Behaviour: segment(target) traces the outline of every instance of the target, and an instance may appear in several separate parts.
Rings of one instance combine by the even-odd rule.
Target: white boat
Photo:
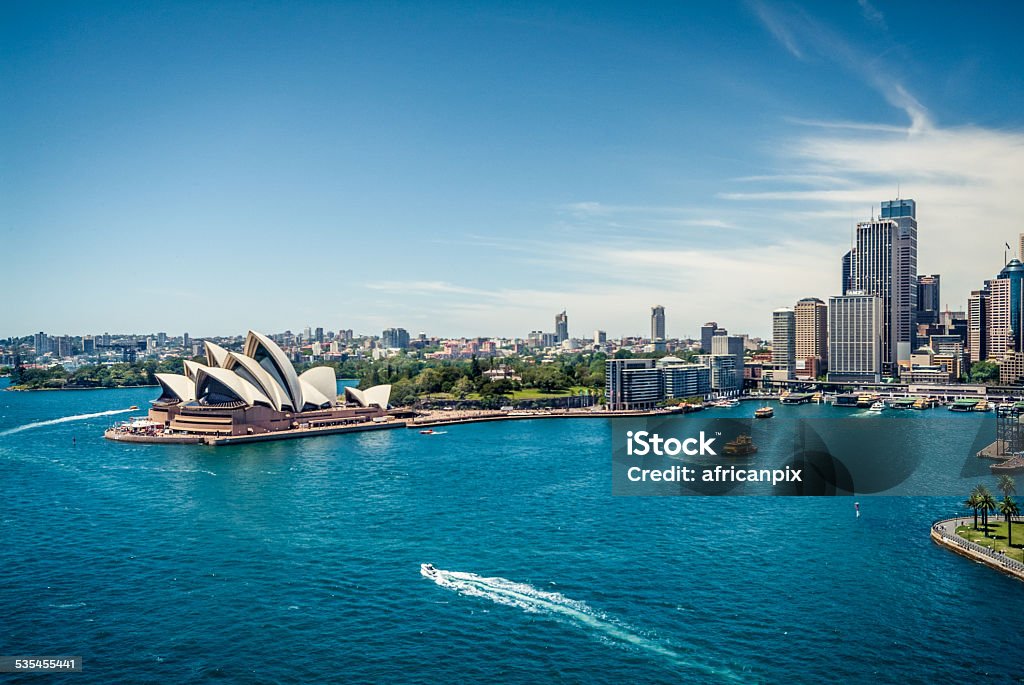
[[[421,566],[421,575],[430,579],[436,578],[439,572],[431,563],[422,563]]]
[[[885,405],[880,401],[876,401],[869,407],[868,411],[876,412],[880,412],[885,409]]]
[[[729,408],[736,407],[740,405],[740,401],[733,399],[724,399],[714,403],[715,407]]]

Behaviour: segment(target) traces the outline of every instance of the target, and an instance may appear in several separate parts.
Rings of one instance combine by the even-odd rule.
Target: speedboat
[[[421,575],[428,578],[436,578],[439,572],[431,563],[422,563],[421,566]]]
[[[876,401],[870,406],[868,410],[874,412],[879,412],[885,409],[885,405],[880,401]]]
[[[425,435],[429,435],[434,434],[435,430],[431,429],[420,430],[420,434]]]

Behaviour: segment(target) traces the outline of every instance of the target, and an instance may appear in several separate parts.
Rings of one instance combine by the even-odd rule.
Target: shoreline
[[[16,392],[64,391],[101,390],[126,389],[159,387],[159,384],[141,384],[139,385],[107,386],[77,387],[43,388],[24,388],[16,386],[11,386],[2,389],[5,391]]]
[[[930,534],[931,539],[937,544],[955,553],[971,560],[1007,574],[1020,581],[1024,582],[1024,564],[1015,560],[993,552],[956,534],[955,529],[961,524],[967,524],[973,521],[972,517],[960,517],[939,520],[933,523]]]
[[[116,442],[124,442],[138,444],[190,444],[216,447],[259,442],[266,442],[338,434],[402,428],[406,426],[406,421],[395,420],[382,422],[366,422],[355,424],[326,426],[313,428],[299,428],[256,434],[250,434],[229,436],[225,435],[205,435],[187,434],[153,435],[128,433],[110,429],[104,430],[104,438]]]

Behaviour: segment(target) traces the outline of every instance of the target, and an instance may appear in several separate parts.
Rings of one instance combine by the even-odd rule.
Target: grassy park
[[[981,523],[976,531],[971,525],[958,527],[956,533],[962,537],[998,552],[1003,551],[1010,557],[1024,563],[1024,522],[1015,524],[1013,532],[1013,547],[1008,547],[1007,522],[1001,521],[989,520],[987,535]]]

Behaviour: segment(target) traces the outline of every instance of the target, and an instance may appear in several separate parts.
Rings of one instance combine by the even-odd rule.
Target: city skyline
[[[284,330],[323,322],[371,333],[398,326],[435,335],[515,337],[550,327],[553,313],[568,310],[572,333],[603,329],[614,339],[650,330],[650,306],[664,304],[667,338],[697,338],[703,321],[769,338],[772,312],[807,297],[841,296],[837,268],[855,225],[880,214],[879,202],[904,197],[917,200],[920,231],[918,274],[942,274],[942,306],[965,311],[970,292],[1002,268],[1003,243],[1017,246],[1024,201],[1016,191],[1024,179],[1019,57],[1012,51],[1018,8],[994,8],[983,16],[930,5],[873,6],[865,1],[827,7],[752,2],[710,7],[655,6],[643,15],[613,6],[463,11],[461,7],[351,9],[319,5],[185,8],[4,6],[2,151],[12,170],[0,187],[7,259],[0,281],[6,299],[1,335],[126,330],[194,331],[210,337],[245,329]],[[267,304],[259,317],[196,304],[226,282]],[[302,275],[283,280],[246,276],[279,260],[298,265]],[[209,247],[220,255],[217,270],[199,256]],[[985,30],[984,48],[972,39]]]

